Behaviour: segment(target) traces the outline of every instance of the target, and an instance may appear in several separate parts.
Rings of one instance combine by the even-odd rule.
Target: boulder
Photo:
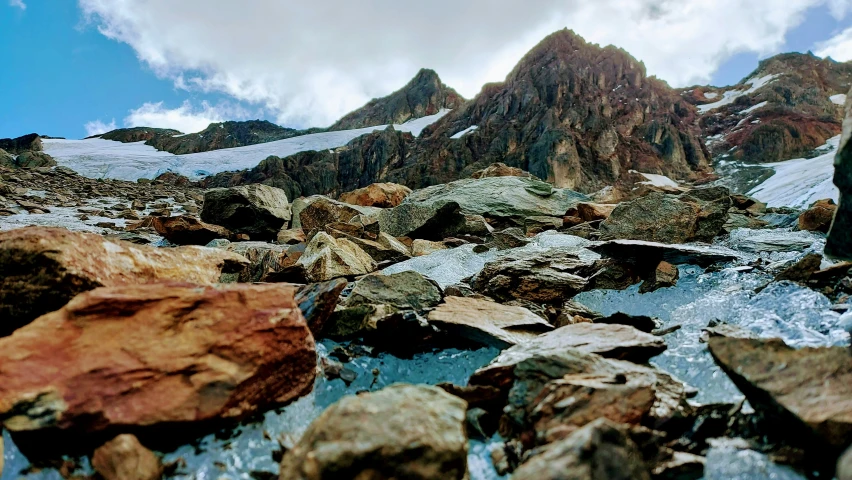
[[[395,236],[409,236],[413,238],[440,239],[410,234],[422,228],[430,221],[445,229],[450,221],[459,222],[464,215],[477,215],[500,222],[513,222],[522,226],[525,218],[533,216],[548,216],[561,218],[568,209],[587,199],[584,195],[565,189],[559,189],[537,179],[508,176],[476,179],[465,179],[414,191],[397,207],[383,211],[379,216],[382,231]]]
[[[367,207],[390,208],[397,206],[404,200],[407,195],[411,193],[411,189],[403,185],[391,183],[373,183],[373,184],[342,194],[339,199],[342,202]]]
[[[828,237],[825,249],[827,255],[842,260],[852,261],[852,214],[852,90],[847,97],[841,138],[834,163],[835,167],[834,182],[840,192],[839,204]]]
[[[459,336],[487,346],[503,349],[526,341],[553,329],[550,324],[524,307],[502,305],[491,301],[454,296],[446,298],[444,303],[431,312],[428,317],[430,323],[453,336]]]
[[[300,288],[295,297],[295,300],[303,314],[309,327],[314,335],[317,336],[321,333],[326,322],[332,315],[336,306],[341,293],[347,285],[346,281],[342,279],[336,279],[330,281],[306,285]]]
[[[130,434],[123,434],[116,437],[95,450],[91,460],[92,466],[97,473],[105,480],[159,480],[163,474],[163,466],[159,458],[154,453],[143,446],[136,437]]]
[[[0,148],[0,167],[12,168],[15,167],[15,162],[14,164],[15,157],[10,154],[4,150]]]
[[[837,472],[836,472],[838,480],[852,480],[852,446],[839,458],[837,466]],[[2,471],[1,467],[0,471]]]
[[[235,285],[208,287],[185,283],[159,283],[153,284],[100,288],[81,294],[58,311],[44,315],[0,342],[0,420],[22,450],[33,448],[40,453],[93,447],[120,433],[134,433],[145,443],[153,446],[180,440],[292,401],[312,389],[317,359],[313,337],[294,298],[296,287],[288,285]]]
[[[151,226],[162,236],[171,243],[179,245],[206,245],[212,240],[221,238],[228,239],[232,238],[232,233],[226,228],[202,222],[193,216],[185,215],[180,216],[166,217],[152,216]]]
[[[447,249],[448,247],[444,244],[440,242],[418,239],[413,240],[411,248],[412,256],[416,257],[428,255],[438,251]]]
[[[649,276],[645,280],[640,287],[639,293],[646,293],[654,291],[660,288],[672,287],[676,284],[679,277],[679,271],[677,267],[666,261],[660,261]]]
[[[227,228],[235,233],[248,235],[253,240],[272,240],[276,238],[279,231],[289,223],[291,216],[291,208],[285,192],[280,189],[260,184],[227,188],[217,188],[206,191],[204,197],[204,202],[200,215],[202,221]]]
[[[311,239],[304,252],[298,260],[295,265],[304,269],[305,277],[312,282],[320,282],[342,277],[351,277],[368,274],[376,270],[377,264],[365,251],[351,241],[344,238],[336,239],[324,232],[319,232]]]
[[[407,259],[411,257],[411,252],[408,247],[397,239],[381,231],[375,241],[371,240],[348,236],[345,237],[364,251],[377,262],[391,262],[396,263]]]
[[[818,456],[824,455],[832,460],[822,465],[831,464],[842,451],[852,443],[852,358],[846,348],[836,347],[792,349],[778,339],[766,340],[717,337],[709,339],[710,351],[716,362],[746,396],[752,406],[771,420],[772,432]]]
[[[466,402],[435,387],[397,384],[375,392],[345,397],[324,411],[311,425],[294,448],[286,452],[281,462],[280,480],[311,480],[324,478],[359,479],[461,480],[467,477],[467,453],[468,445],[465,429]]]
[[[504,177],[508,176],[529,178],[533,178],[531,174],[519,168],[507,166],[506,164],[498,162],[490,165],[484,169],[475,172],[471,174],[471,178],[478,179],[492,177]]]
[[[77,294],[99,287],[125,285],[167,280],[207,284],[217,283],[223,274],[236,273],[246,268],[249,262],[240,255],[222,250],[191,246],[174,248],[159,248],[137,245],[127,242],[105,240],[101,235],[69,231],[62,228],[27,227],[0,233],[0,327],[0,336],[7,335],[41,315],[59,309]]]
[[[813,231],[828,233],[832,221],[838,206],[830,199],[824,199],[816,202],[801,214],[798,218],[798,227],[800,230]]]
[[[567,211],[565,216],[575,217],[580,219],[583,222],[589,222],[607,219],[611,214],[613,210],[617,207],[617,204],[605,204],[586,202],[579,202],[577,206]]]
[[[57,166],[56,161],[49,155],[41,151],[26,151],[21,153],[20,153],[14,161],[14,165],[21,168],[34,168],[53,167]]]
[[[307,234],[316,230],[321,230],[327,225],[333,223],[351,223],[359,217],[370,219],[376,217],[382,210],[378,208],[359,206],[333,200],[327,197],[317,195],[303,199],[298,199],[293,206],[294,223],[291,228],[300,228]]]
[[[697,189],[678,195],[655,192],[634,200],[620,203],[600,226],[603,240],[626,239],[668,243],[683,243],[695,241],[711,242],[720,233],[727,220],[731,201],[729,191],[721,186]]]
[[[342,302],[330,321],[324,333],[333,336],[347,336],[362,333],[374,332],[380,329],[391,330],[406,317],[424,316],[427,311],[437,305],[441,300],[441,293],[436,285],[415,271],[405,271],[387,275],[379,274],[369,275],[356,282],[349,296]]]
[[[288,245],[279,245],[262,242],[232,242],[224,248],[249,260],[249,266],[236,274],[224,276],[223,280],[229,282],[242,282],[249,283],[262,281],[267,274],[279,272],[294,265],[300,257],[301,252]]]
[[[514,480],[650,480],[650,473],[638,446],[633,441],[623,427],[604,419],[599,419],[576,431],[566,438],[549,446],[523,463],[512,476]]]
[[[736,251],[728,249],[709,246],[675,245],[655,242],[636,240],[613,240],[591,245],[588,248],[608,257],[631,263],[644,268],[655,268],[662,261],[676,265],[689,264],[698,265],[705,268],[717,263],[733,261],[739,258]]]
[[[304,231],[300,228],[295,228],[291,229],[284,229],[279,232],[276,239],[279,244],[287,244],[289,245],[303,243],[307,241],[306,236]]]

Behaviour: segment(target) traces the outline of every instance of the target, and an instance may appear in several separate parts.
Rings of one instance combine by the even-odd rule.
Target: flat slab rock
[[[679,245],[639,240],[612,240],[606,242],[595,244],[588,247],[590,249],[608,257],[637,261],[649,264],[655,264],[662,260],[675,265],[686,264],[693,264],[706,267],[716,263],[732,261],[740,258],[734,250],[707,246]]]
[[[778,418],[783,426],[783,432],[791,438],[803,441],[816,441],[827,446],[837,454],[852,443],[852,356],[845,347],[792,349],[780,340],[764,340],[716,337],[709,340],[710,351],[716,361],[746,396],[755,409]]]
[[[177,282],[96,289],[78,296],[62,309],[41,317],[0,341],[0,423],[12,433],[22,450],[28,445],[41,453],[96,446],[118,433],[134,433],[147,444],[169,442],[175,437],[184,437],[194,430],[206,430],[228,420],[236,420],[275,405],[284,404],[312,390],[317,360],[314,341],[295,299],[295,285],[230,285],[211,288]]]
[[[219,281],[223,274],[240,272],[248,266],[248,261],[238,254],[218,249],[191,246],[175,248],[159,248],[136,245],[128,242],[107,240],[96,234],[72,232],[63,228],[28,227],[0,233],[0,336],[7,335],[41,315],[59,309],[77,294],[99,287],[144,283],[154,281],[183,281],[198,284],[213,284]]]
[[[450,296],[446,298],[444,303],[431,312],[428,317],[430,323],[441,329],[488,346],[499,348],[505,348],[534,339],[545,332],[550,331],[554,328],[542,318],[523,307],[504,305],[494,302],[480,299]]]

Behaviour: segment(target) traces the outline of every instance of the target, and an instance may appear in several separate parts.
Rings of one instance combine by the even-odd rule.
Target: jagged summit
[[[455,109],[464,103],[464,98],[453,89],[442,83],[437,73],[433,70],[424,68],[419,71],[412,80],[399,90],[385,97],[374,99],[362,107],[346,115],[328,129],[333,130],[340,130],[360,128],[388,124],[400,124],[412,119],[435,114],[442,109]]]

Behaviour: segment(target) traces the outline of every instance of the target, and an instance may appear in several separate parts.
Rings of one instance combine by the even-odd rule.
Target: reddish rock
[[[6,335],[43,314],[59,309],[77,294],[99,287],[124,285],[166,280],[208,284],[218,283],[223,273],[234,273],[243,270],[249,263],[242,256],[222,250],[201,247],[157,248],[137,245],[127,242],[106,240],[99,235],[69,231],[62,228],[28,227],[0,233],[0,335]]]
[[[411,194],[411,189],[403,185],[391,183],[373,183],[371,185],[342,194],[339,199],[342,202],[362,206],[386,208],[391,208],[399,205],[410,192]]]
[[[212,240],[221,238],[228,239],[232,237],[232,232],[221,226],[205,223],[192,216],[184,215],[183,216],[163,217],[158,216],[152,217],[151,226],[161,235],[171,243],[179,245],[206,245]]]
[[[519,168],[514,167],[510,167],[503,163],[498,162],[490,165],[484,169],[478,171],[471,174],[471,178],[478,179],[478,178],[495,177],[508,176],[527,177],[531,177],[531,174]]]
[[[837,206],[833,200],[829,199],[824,199],[816,202],[808,209],[801,214],[798,219],[798,226],[800,230],[815,231],[824,233],[828,233],[832,221],[837,208]]]
[[[157,480],[161,478],[163,473],[163,466],[159,458],[154,453],[143,446],[136,437],[130,434],[123,434],[116,437],[95,450],[91,460],[92,466],[104,480]]]
[[[646,293],[651,292],[660,288],[671,287],[676,285],[679,275],[679,271],[677,267],[666,261],[660,261],[648,278],[647,277],[640,287],[640,293]]]
[[[0,419],[22,448],[30,447],[41,453],[83,449],[120,433],[133,433],[151,446],[203,431],[290,401],[311,390],[315,376],[316,358],[314,340],[294,297],[296,287],[289,285],[237,285],[206,287],[183,283],[154,284],[101,288],[77,296],[62,309],[43,316],[8,337],[0,339]]]
[[[289,245],[302,243],[306,242],[306,236],[304,231],[300,228],[296,228],[292,229],[288,229],[282,230],[278,233],[277,238],[277,242],[280,244],[287,244]]]
[[[566,214],[566,218],[567,216],[579,218],[581,221],[574,224],[599,220],[604,220],[608,218],[612,212],[617,206],[617,204],[605,204],[585,202],[580,202],[576,207],[571,209]]]

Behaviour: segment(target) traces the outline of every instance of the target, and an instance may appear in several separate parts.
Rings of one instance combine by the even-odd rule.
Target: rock
[[[769,223],[764,220],[740,213],[738,211],[732,212],[729,210],[728,218],[723,227],[723,231],[729,233],[736,229],[742,228],[755,229],[760,229],[768,227]]]
[[[294,229],[286,229],[282,230],[278,233],[276,241],[280,244],[285,244],[290,245],[302,243],[306,242],[306,238],[305,233],[301,228],[296,228]]]
[[[852,447],[850,447],[840,458],[838,461],[837,470],[837,480],[852,480]],[[1,467],[0,471],[2,471]]]
[[[620,203],[600,226],[602,238],[606,240],[621,239],[640,240],[667,243],[684,243],[694,241],[711,242],[715,236],[720,234],[726,221],[731,202],[728,190],[722,187],[712,187],[693,190],[680,195],[675,195],[653,192],[635,200]]]
[[[291,217],[291,208],[284,190],[260,184],[253,185],[212,189],[205,192],[203,208],[200,215],[202,221],[227,228],[235,233],[249,235],[252,240],[270,240],[275,239],[279,231],[286,226]]]
[[[447,184],[437,185],[413,192],[397,207],[383,211],[379,216],[381,230],[395,236],[406,236],[436,240],[440,238],[412,235],[431,221],[451,232],[447,226],[448,220],[436,220],[440,216],[452,218],[458,223],[459,216],[451,217],[456,210],[462,215],[480,215],[488,219],[522,224],[525,218],[535,216],[548,216],[561,218],[568,209],[587,198],[583,195],[566,189],[559,189],[536,179],[516,177],[493,177],[489,178],[458,180]]]
[[[223,227],[202,222],[196,218],[188,215],[168,217],[152,217],[151,225],[162,236],[171,243],[179,245],[205,245],[214,239],[223,238],[227,239],[231,238],[232,234],[229,230]]]
[[[342,202],[367,207],[390,208],[398,206],[411,191],[411,189],[403,185],[391,183],[374,183],[363,188],[358,189],[342,194],[339,199]]]
[[[515,227],[511,227],[503,230],[494,232],[492,235],[493,238],[492,243],[498,250],[504,250],[521,247],[526,245],[531,241],[526,236],[522,229]]]
[[[295,300],[303,314],[312,333],[317,336],[321,333],[326,322],[332,315],[336,306],[341,293],[347,285],[346,281],[342,279],[336,279],[331,281],[312,284],[301,287],[295,297]]]
[[[287,245],[279,245],[262,242],[232,242],[223,248],[248,259],[249,263],[248,267],[235,274],[224,276],[223,280],[227,282],[237,282],[250,283],[263,281],[264,277],[272,273],[276,273],[294,265],[300,257],[300,253],[292,251],[292,247]]]
[[[14,165],[21,168],[30,168],[53,167],[57,165],[56,161],[49,155],[40,151],[27,151],[19,154],[15,160]]]
[[[364,251],[377,262],[390,262],[394,263],[406,260],[411,257],[411,251],[400,241],[384,232],[381,232],[375,241],[348,236],[345,237]]]
[[[2,434],[2,432],[0,432],[0,475],[4,474],[3,473],[4,463],[5,454],[4,447],[4,442]]]
[[[497,162],[490,165],[484,169],[475,172],[471,174],[471,178],[478,179],[483,178],[512,176],[517,177],[532,178],[531,174],[519,168],[506,166],[504,163]]]
[[[852,231],[852,92],[851,90],[846,102],[842,137],[836,154],[834,182],[840,192],[839,204],[828,237],[825,249],[825,253],[829,256],[842,260],[852,261],[852,235],[848,234]]]
[[[611,215],[613,210],[617,207],[617,204],[603,204],[587,202],[579,202],[576,207],[568,210],[565,216],[577,217],[583,222],[590,222],[600,220],[605,220]]]
[[[460,336],[484,345],[502,349],[522,343],[554,328],[540,317],[521,307],[502,305],[491,301],[460,297],[447,297],[444,302],[428,315],[429,322],[452,336]]]
[[[563,226],[563,218],[543,216],[531,216],[524,219],[524,227],[527,236],[533,236],[544,231],[551,230],[555,230]]]
[[[417,239],[412,242],[411,251],[414,257],[424,256],[438,251],[447,249],[448,247],[442,243],[426,240]]]
[[[397,384],[378,391],[345,397],[325,410],[311,425],[294,448],[286,452],[281,462],[280,480],[310,480],[323,478],[362,479],[460,480],[467,477],[467,438],[465,434],[466,402],[435,387]]]
[[[708,326],[702,329],[701,341],[706,343],[710,338],[717,337],[756,339],[759,337],[750,330],[744,328],[737,325],[731,324],[717,320],[711,320],[708,324]]]
[[[605,419],[595,421],[576,431],[566,438],[549,446],[540,453],[532,457],[521,465],[511,477],[515,480],[650,480],[650,474],[638,446],[633,442],[623,427],[617,425]]]
[[[368,275],[356,282],[349,296],[342,302],[330,321],[324,333],[333,336],[346,336],[362,333],[374,332],[380,328],[391,330],[407,316],[417,317],[422,315],[441,301],[441,293],[437,286],[417,272],[411,270],[387,275],[380,274]]]
[[[824,456],[832,460],[821,463],[828,466],[852,441],[852,358],[846,348],[836,347],[792,349],[778,339],[764,340],[717,337],[709,340],[710,351],[717,363],[743,393],[755,409],[770,419],[771,432],[804,448],[816,457]]]
[[[0,139],[0,148],[11,154],[16,155],[29,151],[33,151],[38,152],[43,150],[43,144],[40,136],[34,132],[17,138],[8,138]]]
[[[298,215],[299,221],[298,228],[302,228],[303,231],[309,233],[315,230],[321,230],[327,225],[333,223],[349,223],[358,216],[375,217],[381,210],[377,208],[369,207],[364,207],[336,201],[322,196],[315,196],[304,200],[304,206],[300,204],[297,212],[294,204],[294,215]]]
[[[813,234],[805,232],[795,232],[766,230],[760,232],[758,236],[755,232],[749,232],[748,234],[736,236],[732,235],[730,240],[731,248],[738,250],[754,253],[775,252],[800,252],[812,246],[814,242]]]
[[[0,167],[12,168],[15,167],[15,162],[14,164],[15,157],[10,154],[4,150],[0,148]]]
[[[0,336],[7,335],[41,315],[58,309],[78,294],[98,287],[124,285],[166,280],[210,284],[218,282],[223,274],[240,272],[249,264],[246,259],[234,253],[200,247],[159,248],[105,240],[99,235],[69,231],[61,228],[28,227],[0,233]]]
[[[822,255],[815,253],[809,253],[792,265],[786,268],[775,277],[773,281],[789,281],[806,284],[815,273],[819,271],[823,260]]]
[[[837,208],[833,200],[829,199],[824,199],[816,202],[809,208],[802,213],[798,218],[798,228],[801,230],[812,231],[816,231],[824,233],[828,233],[832,221]]]
[[[654,479],[663,480],[698,480],[704,477],[704,468],[706,464],[706,458],[704,457],[684,452],[674,451],[671,458],[655,466],[651,472]]]
[[[555,247],[545,251],[523,252],[509,252],[505,255],[485,264],[484,268],[473,278],[471,285],[475,291],[492,298],[502,301],[514,299],[522,299],[540,303],[559,303],[585,290],[589,284],[589,279],[602,268],[598,261],[580,258],[576,253],[576,249]]]
[[[116,437],[95,450],[91,461],[93,469],[105,480],[159,480],[163,473],[163,466],[159,458],[151,451],[142,446],[136,437],[130,434],[123,434]]]
[[[342,277],[350,277],[367,274],[376,270],[377,264],[366,252],[351,241],[344,238],[336,239],[324,232],[320,232],[311,239],[304,252],[295,264],[304,269],[306,278],[314,282],[320,282]]]
[[[21,448],[35,447],[39,453],[55,450],[81,449],[130,430],[145,442],[167,443],[193,435],[288,402],[312,390],[317,360],[313,338],[294,298],[296,288],[289,285],[236,285],[206,287],[185,283],[158,283],[154,284],[100,288],[79,295],[60,310],[44,315],[0,342],[0,420]]]
[[[717,263],[727,262],[738,259],[737,252],[729,249],[707,246],[675,245],[637,240],[611,240],[606,242],[590,245],[588,248],[608,257],[631,262],[639,266],[652,269],[662,261],[675,265],[690,264],[698,265],[705,268]]]
[[[620,312],[616,312],[609,316],[603,317],[599,313],[597,317],[591,317],[592,323],[611,324],[626,325],[646,333],[651,333],[660,328],[662,323],[658,318],[639,315],[631,315]]]
[[[649,277],[641,284],[639,292],[642,293],[646,293],[654,291],[660,288],[665,288],[675,286],[679,277],[679,271],[677,267],[665,261],[660,261],[660,262]]]

